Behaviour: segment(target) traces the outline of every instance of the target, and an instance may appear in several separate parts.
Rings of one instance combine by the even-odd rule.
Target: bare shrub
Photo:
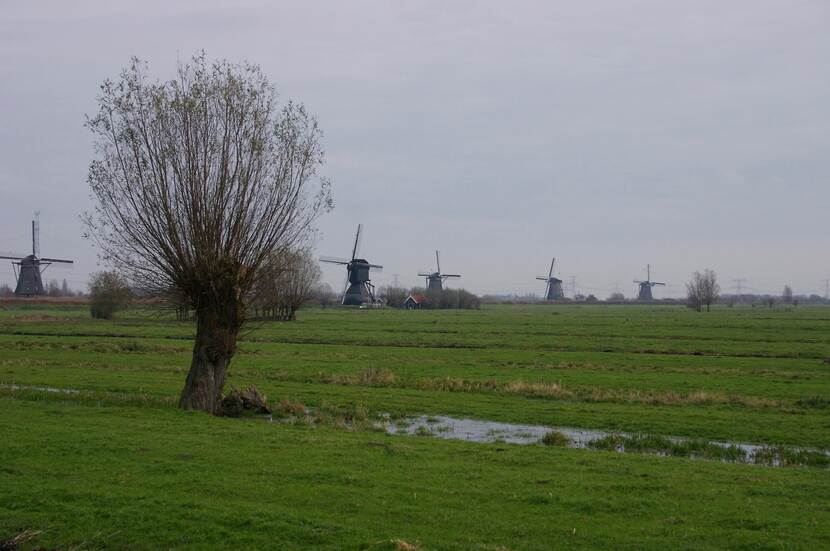
[[[711,305],[717,301],[720,293],[720,289],[715,272],[707,268],[703,273],[697,272],[694,273],[691,281],[686,284],[687,290],[687,305],[691,308],[701,311],[704,304],[709,312]]]
[[[262,274],[252,290],[251,302],[256,312],[265,318],[282,321],[296,321],[296,312],[308,301],[312,298],[321,278],[321,271],[309,248],[304,248],[294,251],[274,252],[263,267]]]
[[[398,307],[402,307],[410,293],[404,288],[391,286],[381,287],[379,295],[388,306]]]
[[[116,271],[103,271],[92,274],[89,284],[90,310],[92,317],[96,319],[112,319],[117,312],[127,307],[132,297],[132,292],[125,280]]]

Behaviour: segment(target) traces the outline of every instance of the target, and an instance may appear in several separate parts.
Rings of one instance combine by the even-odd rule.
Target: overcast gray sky
[[[579,290],[605,296],[617,285],[629,296],[650,262],[656,279],[669,282],[676,296],[693,270],[716,269],[725,288],[741,276],[754,291],[779,292],[787,282],[798,292],[824,292],[824,278],[830,277],[830,3],[826,0],[616,0],[569,2],[341,2],[220,2],[0,1],[0,252],[28,251],[31,212],[40,209],[42,254],[77,259],[75,268],[51,272],[78,289],[96,267],[96,253],[82,238],[78,215],[90,206],[85,173],[93,154],[83,115],[93,112],[99,83],[119,72],[134,54],[147,60],[155,77],[170,77],[177,62],[204,48],[209,56],[259,63],[284,97],[303,101],[318,117],[325,132],[326,174],[333,180],[336,209],[320,221],[319,254],[347,255],[358,222],[364,223],[363,256],[386,267],[374,283],[418,284],[417,272],[432,267],[435,248],[442,249],[442,268],[464,275],[456,284],[478,292],[543,292],[544,283],[535,281],[556,255],[560,278],[575,276]],[[326,280],[336,287],[343,282],[339,267],[326,266]],[[1,261],[0,282],[14,282],[10,263]]]

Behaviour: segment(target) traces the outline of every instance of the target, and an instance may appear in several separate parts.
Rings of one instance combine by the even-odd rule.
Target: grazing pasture
[[[24,533],[32,545],[149,548],[217,545],[257,548],[445,549],[654,548],[830,548],[830,471],[820,466],[767,467],[653,454],[655,443],[685,450],[667,437],[824,450],[830,446],[830,308],[718,308],[707,314],[667,306],[497,306],[476,311],[302,310],[296,323],[250,323],[230,369],[229,387],[257,386],[273,403],[300,404],[327,415],[328,422],[269,423],[260,419],[224,419],[175,409],[190,361],[194,326],[154,309],[133,308],[116,321],[92,320],[83,306],[5,306],[0,320],[0,540]],[[484,444],[388,434],[372,426],[382,413],[393,418],[433,415],[638,434],[628,440],[632,453],[617,453],[607,443],[583,450],[557,445]]]

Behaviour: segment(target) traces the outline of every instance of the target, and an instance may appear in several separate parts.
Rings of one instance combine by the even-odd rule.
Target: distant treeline
[[[70,288],[66,279],[63,279],[61,283],[54,279],[48,281],[44,287],[45,295],[51,297],[77,297],[84,296],[83,291],[76,291]],[[14,289],[7,284],[2,284],[0,287],[0,297],[6,298],[14,296]]]
[[[687,305],[687,298],[663,298],[646,302],[640,301],[635,298],[627,298],[621,295],[609,297],[605,299],[599,299],[593,295],[579,295],[575,298],[565,298],[554,301],[548,301],[536,295],[491,295],[482,295],[480,301],[484,304],[584,304],[628,304]],[[753,306],[788,305],[830,305],[830,300],[816,294],[802,295],[790,295],[784,293],[780,295],[764,294],[720,294],[716,303],[728,306],[742,305]]]
[[[480,297],[464,289],[456,289],[430,290],[418,287],[408,289],[400,287],[385,287],[380,289],[379,296],[388,307],[404,307],[407,300],[410,296],[425,299],[418,303],[418,307],[424,309],[478,309],[482,303]]]

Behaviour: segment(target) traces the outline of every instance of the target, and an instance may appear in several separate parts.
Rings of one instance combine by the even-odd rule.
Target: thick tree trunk
[[[200,309],[196,310],[197,328],[191,366],[180,399],[179,406],[184,409],[200,410],[214,414],[218,413],[228,367],[236,349],[236,342],[241,323],[238,305],[232,305],[219,314],[211,309]]]

